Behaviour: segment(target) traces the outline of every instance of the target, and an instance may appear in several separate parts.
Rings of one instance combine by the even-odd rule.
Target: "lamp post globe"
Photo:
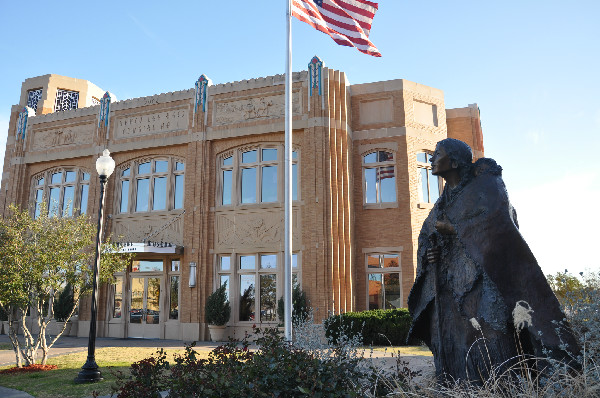
[[[100,199],[98,215],[98,220],[95,257],[93,272],[92,296],[90,325],[88,345],[88,354],[86,362],[75,379],[75,383],[88,383],[97,382],[103,380],[102,375],[95,360],[95,351],[97,319],[98,288],[99,280],[100,253],[103,225],[103,211],[105,187],[108,177],[113,173],[115,166],[115,162],[110,156],[110,151],[106,148],[96,162],[96,169],[98,173],[100,182]]]

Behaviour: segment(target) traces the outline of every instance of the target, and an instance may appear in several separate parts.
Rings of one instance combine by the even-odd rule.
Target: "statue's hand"
[[[446,219],[441,219],[443,220],[437,220],[435,224],[435,227],[438,232],[444,235],[453,235],[457,234],[452,224]]]
[[[440,246],[433,246],[435,247],[428,248],[426,252],[427,259],[429,264],[435,264],[439,262],[440,255],[441,251],[439,247]]]

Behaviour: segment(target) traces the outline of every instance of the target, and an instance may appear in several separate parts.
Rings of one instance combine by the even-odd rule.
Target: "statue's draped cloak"
[[[419,238],[416,279],[407,302],[414,321],[408,337],[423,340],[432,349],[437,375],[464,380],[479,380],[487,378],[492,367],[507,367],[520,352],[538,357],[549,357],[569,362],[580,352],[568,327],[557,332],[559,326],[556,321],[563,322],[564,316],[559,305],[532,253],[519,231],[515,212],[509,201],[507,192],[501,177],[501,168],[491,159],[484,158],[477,161],[470,172],[454,190],[445,189],[424,223]],[[518,301],[525,301],[532,310],[531,323],[521,332],[517,341],[512,312]],[[442,250],[437,267],[427,262],[426,250],[431,246],[433,234]],[[446,219],[455,229],[456,235],[441,235],[434,226],[437,219]]]

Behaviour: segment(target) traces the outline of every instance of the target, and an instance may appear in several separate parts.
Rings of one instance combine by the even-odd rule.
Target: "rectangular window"
[[[171,271],[174,272],[179,272],[180,270],[180,265],[181,261],[179,260],[172,260],[171,263]]]
[[[156,173],[160,173],[167,172],[168,170],[168,161],[164,160],[158,160],[156,161],[155,162],[155,171]]]
[[[228,275],[220,275],[220,286],[224,286],[222,285],[226,284],[226,297],[228,301],[230,300],[229,296],[230,286],[230,276]]]
[[[298,188],[297,190],[298,185],[297,168],[297,164],[292,164],[292,200],[298,200],[298,194],[297,196]]]
[[[146,162],[138,165],[138,175],[146,174],[151,173],[151,164],[150,162]]]
[[[137,179],[137,183],[136,211],[140,212],[148,211],[149,186],[149,179],[148,178],[144,179]]]
[[[402,299],[400,281],[400,254],[391,254],[368,254],[366,258],[367,260],[367,278],[368,284],[367,288],[368,300],[368,309],[392,309],[402,307]]]
[[[179,276],[170,276],[170,294],[169,299],[170,303],[169,308],[169,319],[174,320],[178,320],[179,296]]]
[[[225,205],[230,205],[232,200],[231,196],[232,190],[232,177],[233,171],[231,170],[224,170],[223,173],[223,187],[222,204]]]
[[[51,176],[51,184],[58,184],[62,183],[62,173],[60,172],[58,173],[53,173]]]
[[[153,210],[162,210],[166,209],[167,187],[167,177],[154,177],[153,204]]]
[[[256,168],[246,168],[242,170],[242,185],[241,189],[242,203],[256,203]]]
[[[266,166],[261,168],[262,170],[262,177],[261,200],[263,202],[277,202],[277,166]]]
[[[396,202],[396,191],[395,187],[396,185],[395,181],[394,170],[391,166],[391,177],[385,169],[389,169],[384,167],[378,168],[379,175],[380,201],[383,203]]]
[[[276,296],[276,274],[260,274],[260,321],[263,322],[275,321],[277,312],[276,307],[277,303]]]
[[[240,275],[240,291],[239,314],[239,321],[255,321],[255,275]]]
[[[60,188],[51,188],[50,190],[49,201],[48,205],[49,215],[56,216],[60,215]]]
[[[75,195],[75,187],[73,186],[65,186],[63,189],[63,207],[62,214],[68,216],[72,216],[73,214],[73,210]]]
[[[134,260],[132,263],[132,268],[131,272],[163,272],[163,260]]]
[[[40,189],[36,190],[36,197],[35,202],[36,200],[35,207],[35,213],[34,217],[36,218],[39,217],[41,210],[41,206],[43,199],[43,189]]]
[[[184,175],[176,175],[175,178],[175,182],[174,203],[174,207],[175,209],[179,209],[183,208],[184,188]]]
[[[121,196],[120,213],[124,213],[128,212],[128,207],[129,189],[130,181],[128,180],[125,180],[121,181]]]
[[[230,269],[230,257],[228,256],[224,256],[220,257],[220,270],[223,271],[229,271]]]
[[[277,267],[277,255],[272,254],[274,255],[261,255],[260,258],[260,268],[263,269],[276,269]]]
[[[123,292],[123,276],[117,276],[116,279],[114,298],[113,305],[113,318],[122,318]]]
[[[83,214],[87,214],[87,209],[89,190],[89,185],[82,185],[81,188],[81,194],[80,213]]]
[[[66,171],[65,178],[65,182],[75,182],[76,176],[76,172],[74,171]]]
[[[255,262],[256,258],[253,254],[252,256],[240,256],[240,269],[245,270],[251,270],[255,269]]]

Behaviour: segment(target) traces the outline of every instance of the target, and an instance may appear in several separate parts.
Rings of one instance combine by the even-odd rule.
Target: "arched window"
[[[375,204],[396,202],[396,193],[395,162],[393,153],[388,151],[379,150],[374,152],[369,153],[363,156],[363,177],[364,199],[364,204]]]
[[[87,213],[90,173],[74,168],[57,168],[36,175],[33,179],[33,202],[35,203],[34,216],[36,218],[40,215],[42,203],[45,201],[48,209],[48,214],[55,216],[64,216],[69,217],[75,215]]]
[[[118,208],[120,213],[127,213],[171,210],[183,208],[185,162],[172,158],[157,158],[138,160],[121,165],[118,170],[119,181],[118,185],[119,197]]]

